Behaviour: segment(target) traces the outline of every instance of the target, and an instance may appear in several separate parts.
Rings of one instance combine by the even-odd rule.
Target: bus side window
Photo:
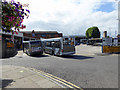
[[[29,47],[29,43],[24,43],[24,48],[28,49]]]
[[[46,46],[49,47],[50,47],[50,42],[46,42]]]
[[[58,44],[56,42],[55,44],[55,48],[58,48]]]
[[[55,44],[55,48],[60,48],[60,44],[61,46],[60,42],[56,42]]]

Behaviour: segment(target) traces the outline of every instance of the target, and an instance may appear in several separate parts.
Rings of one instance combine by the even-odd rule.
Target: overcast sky
[[[118,23],[117,19],[118,17],[117,2],[114,0],[17,0],[15,1],[19,1],[23,3],[28,3],[29,5],[30,15],[28,19],[24,20],[24,24],[28,27],[27,28],[23,30],[55,30],[59,32],[61,32],[65,35],[85,35],[86,30],[90,27],[94,26],[98,26],[98,27],[102,34],[104,30],[108,31],[108,35],[111,36],[115,36],[115,31],[118,32]]]

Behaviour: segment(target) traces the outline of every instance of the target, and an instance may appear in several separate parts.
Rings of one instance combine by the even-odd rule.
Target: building
[[[56,32],[58,31],[36,31],[32,30],[34,31],[22,31],[24,38],[25,41],[29,40],[33,40],[43,38],[48,39],[46,38],[51,38],[62,37],[64,35],[61,33]]]
[[[107,31],[104,31],[103,33],[103,37],[107,37]]]
[[[83,40],[87,40],[86,36],[82,35],[73,35],[71,36],[75,37],[75,45],[80,45],[78,44],[82,43]]]
[[[0,40],[1,47],[0,48],[1,49],[0,54],[0,58],[10,57],[15,55],[16,54],[18,49],[22,48],[22,46],[23,34],[18,32],[18,34],[14,33],[16,34],[12,34],[10,31],[10,33],[6,32],[3,32],[1,29],[0,33],[0,37],[2,37]]]
[[[120,38],[120,34],[118,34],[117,37]]]

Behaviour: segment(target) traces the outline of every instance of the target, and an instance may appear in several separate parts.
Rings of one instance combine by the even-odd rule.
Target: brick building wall
[[[33,31],[35,32],[31,31],[33,32],[29,31],[24,32],[26,31],[22,31],[24,38],[25,40],[27,38],[32,39],[36,39],[45,38],[45,39],[49,38],[53,38],[62,37],[64,35],[61,33],[56,32],[58,31]]]

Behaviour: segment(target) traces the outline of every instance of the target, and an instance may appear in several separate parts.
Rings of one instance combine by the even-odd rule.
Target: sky
[[[26,26],[26,29],[23,30],[26,31],[33,30],[38,31],[38,30],[42,31],[46,30],[49,31],[49,30],[61,32],[65,35],[85,35],[86,30],[91,27],[93,26],[97,26],[99,29],[101,33],[101,35],[103,35],[103,31],[108,31],[108,35],[111,36],[115,36],[115,32],[117,35],[118,29],[118,8],[117,1],[113,0],[16,0],[14,1],[18,1],[24,4],[29,4],[29,5],[28,9],[30,10],[30,14],[29,18],[24,20],[23,24],[27,25]]]

